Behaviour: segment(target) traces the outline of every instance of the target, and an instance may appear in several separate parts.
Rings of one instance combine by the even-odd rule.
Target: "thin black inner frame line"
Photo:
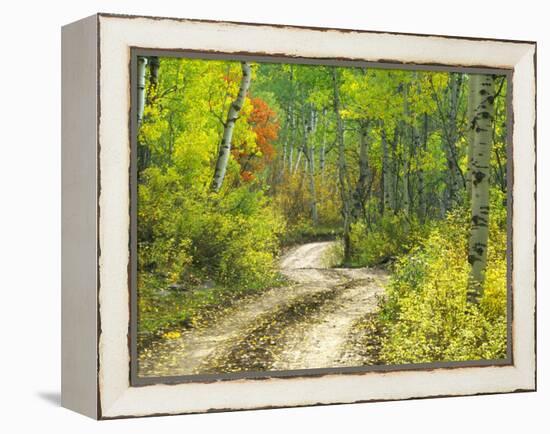
[[[130,215],[129,244],[130,257],[128,271],[130,319],[128,328],[129,362],[129,380],[132,387],[156,384],[178,384],[195,382],[202,383],[243,379],[254,379],[316,377],[327,375],[362,374],[369,372],[389,372],[463,368],[472,367],[508,366],[513,365],[513,243],[513,148],[513,70],[480,66],[473,66],[401,63],[397,61],[369,61],[339,58],[313,58],[273,54],[240,52],[235,53],[178,49],[154,49],[138,47],[130,47],[129,81],[130,91],[129,129],[130,147],[130,158],[129,179],[130,201],[129,211]],[[176,376],[140,377],[138,373],[137,333],[138,321],[137,254],[137,210],[138,204],[137,151],[137,58],[141,56],[152,56],[206,60],[249,61],[259,63],[279,63],[309,65],[313,66],[364,67],[382,69],[453,72],[476,74],[486,73],[505,76],[507,81],[506,110],[507,138],[506,137],[507,217],[506,257],[507,265],[507,355],[504,359],[456,361],[404,364],[286,370],[282,371],[249,371],[232,373],[180,375]]]

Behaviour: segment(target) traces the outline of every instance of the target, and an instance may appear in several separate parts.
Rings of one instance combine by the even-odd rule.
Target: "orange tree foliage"
[[[241,169],[241,179],[246,182],[251,181],[255,178],[255,174],[260,172],[275,158],[275,149],[273,145],[277,138],[280,127],[276,114],[263,99],[255,97],[250,99],[253,109],[247,120],[256,136],[256,145],[254,153],[247,152],[246,149],[251,149],[245,144],[233,149],[233,156],[239,162]]]

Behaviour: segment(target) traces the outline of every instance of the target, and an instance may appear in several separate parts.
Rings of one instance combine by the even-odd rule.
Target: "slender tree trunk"
[[[403,189],[402,204],[402,208],[404,212],[407,217],[410,213],[410,201],[409,180],[410,182],[409,175],[410,168],[409,163],[409,157],[405,151],[403,154]]]
[[[411,122],[408,129],[406,122],[410,122],[407,120],[410,116],[409,101],[408,102],[409,94],[409,85],[408,83],[403,86],[404,113],[406,120],[401,122],[403,130],[403,133],[401,142],[403,171],[402,181],[403,179],[402,209],[408,217],[410,210],[409,174],[410,168],[410,160],[409,162],[410,154],[410,143],[414,140],[413,127]]]
[[[383,213],[388,212],[391,208],[391,202],[390,198],[391,192],[391,188],[390,184],[392,180],[390,173],[391,168],[389,158],[389,147],[386,132],[384,127],[382,123],[381,135],[382,155],[382,179],[383,201]]]
[[[302,153],[298,151],[300,150],[298,148],[297,153],[297,155],[296,162],[294,166],[293,172],[291,173],[295,174],[297,173],[301,160]]]
[[[394,136],[391,145],[391,173],[393,176],[391,184],[392,188],[392,194],[391,192],[392,201],[391,206],[395,214],[400,210],[399,195],[399,183],[400,177],[399,164],[400,162],[397,156],[397,146],[401,138],[401,132],[396,125],[394,132]]]
[[[338,176],[342,205],[343,229],[344,255],[343,263],[348,265],[351,260],[351,244],[350,235],[351,213],[351,208],[350,191],[348,181],[347,164],[345,154],[344,129],[340,111],[339,78],[338,70],[334,67],[332,68],[333,88],[333,105],[337,127],[336,132],[338,147]]]
[[[467,113],[468,125],[467,137],[468,145],[468,152],[467,169],[466,184],[468,201],[471,199],[472,191],[472,164],[474,153],[475,127],[475,115],[479,101],[479,89],[477,89],[478,83],[475,75],[470,75],[469,82],[469,89]]]
[[[153,86],[157,86],[158,82],[158,73],[160,65],[159,57],[155,56],[150,56],[148,59],[148,63],[150,71],[150,79],[151,83]]]
[[[500,190],[505,194],[507,189],[506,174],[503,159],[499,150],[495,146],[494,153],[497,164],[497,168],[495,171],[495,177],[498,181],[498,186],[499,184]],[[507,141],[504,137],[503,142]],[[492,141],[495,143],[495,140]]]
[[[296,138],[296,124],[295,105],[294,72],[294,67],[291,63],[289,72],[290,90],[289,115],[290,134],[290,138],[288,154],[288,171],[289,175],[292,175],[295,142]]]
[[[285,140],[283,144],[282,164],[282,168],[279,179],[282,179],[282,175],[283,175],[286,169],[287,159],[288,150],[290,146],[290,142],[291,120],[291,108],[289,103],[287,110],[286,123]]]
[[[310,115],[310,127],[309,136],[315,132],[317,127],[317,114],[315,110],[311,108]],[[314,140],[308,143],[308,149],[310,149],[312,157],[307,159],[311,165],[311,167],[315,172],[316,168],[316,164],[314,156],[315,154],[315,140]]]
[[[446,153],[449,172],[447,179],[448,185],[448,204],[447,209],[452,208],[455,202],[458,189],[458,183],[455,162],[453,158],[453,147],[455,146],[456,138],[456,120],[457,112],[458,90],[457,73],[450,73],[450,83],[449,88],[450,96],[449,109],[447,141]]]
[[[294,105],[293,112],[292,120],[291,143],[291,150],[289,164],[289,174],[294,175],[297,171],[300,164],[301,156],[300,148],[297,144],[298,140],[297,136],[298,130],[298,119],[296,107]],[[294,162],[294,158],[297,160]]]
[[[323,118],[322,124],[323,132],[321,145],[319,155],[319,163],[320,179],[321,187],[324,183],[325,172],[326,152],[326,147],[327,127],[327,123],[326,108],[324,108],[322,114],[322,120]]]
[[[147,57],[138,57],[137,62],[137,118],[138,126],[142,124],[145,102],[145,93],[146,81],[145,76],[147,61]]]
[[[471,186],[472,190],[471,205],[471,220],[472,224],[469,245],[469,253],[468,258],[471,268],[468,291],[468,301],[472,303],[478,303],[483,294],[483,289],[487,260],[487,250],[489,231],[489,194],[490,162],[492,147],[492,131],[494,112],[494,75],[476,75],[471,76],[473,91],[478,94],[479,103],[475,111],[474,121],[472,125],[473,131],[473,155],[471,165]]]
[[[315,118],[313,110],[310,109],[309,117],[308,119],[307,112],[304,116],[304,126],[303,147],[302,149],[305,157],[306,171],[308,174],[311,199],[311,216],[313,225],[316,226],[318,223],[317,198],[315,180],[315,169],[314,158],[315,154],[314,149],[314,145],[309,143],[309,139],[315,127]]]
[[[321,144],[319,155],[319,163],[320,177],[321,185],[323,184],[325,175],[325,169],[326,147],[326,134],[323,135],[323,140]]]
[[[138,57],[137,62],[137,87],[136,116],[138,130],[143,121],[144,108],[145,104],[146,72],[147,58],[143,57]],[[146,144],[141,143],[139,139],[139,133],[137,146],[138,150],[138,172],[140,172],[149,166],[149,150]]]
[[[498,142],[506,144],[507,126],[505,121],[501,128],[501,132],[497,138],[497,127],[496,123],[501,110],[506,114],[506,105],[496,104],[496,97],[500,95],[506,80],[502,76],[500,84],[496,87],[496,79],[495,83],[496,90],[495,95],[495,108],[493,128],[493,143],[495,144]],[[493,146],[495,158],[498,166],[495,169],[495,178],[502,192],[506,194],[507,188],[507,184],[505,164],[505,156],[503,157],[501,152],[506,153],[506,145],[504,145],[503,150],[496,146]]]
[[[384,158],[382,154],[381,168],[380,175],[379,199],[379,212],[380,216],[384,216],[385,212],[386,198],[385,183],[386,185],[386,176],[384,172]],[[382,141],[382,149],[384,152],[384,145]]]
[[[419,215],[420,203],[420,190],[422,171],[419,164],[416,165],[416,168],[412,168],[414,158],[418,161],[418,157],[421,153],[421,140],[419,131],[417,124],[416,116],[413,116],[410,123],[410,139],[408,145],[407,172],[406,176],[407,186],[407,203],[408,209],[407,214],[414,214]]]
[[[384,212],[389,212],[387,211],[393,210],[394,204],[394,199],[393,192],[394,194],[393,180],[394,176],[393,175],[392,165],[390,157],[390,151],[385,128],[382,126],[381,136],[382,142],[382,148],[383,154],[382,159],[383,185],[382,183],[383,192]]]
[[[427,212],[427,200],[426,196],[425,175],[424,171],[421,164],[417,164],[418,170],[418,214],[420,221],[422,224],[425,220]],[[427,149],[427,145],[429,134],[429,118],[427,113],[423,113],[423,124],[422,139],[419,139],[419,149],[421,149],[422,153],[425,153]],[[419,151],[417,154],[422,154]]]
[[[155,92],[157,88],[158,84],[159,71],[160,63],[158,56],[151,56],[147,58],[147,64],[149,68],[149,72],[150,80],[149,88],[147,90],[147,96],[146,98],[147,104],[152,104],[156,94]]]
[[[311,203],[311,212],[312,222],[314,226],[317,226],[318,224],[317,195],[315,181],[315,170],[313,162],[314,160],[314,156],[313,147],[310,147],[309,150],[310,154],[309,163],[309,179],[310,183]]]
[[[290,176],[293,172],[294,153],[295,139],[295,116],[294,111],[291,106],[291,127],[289,147],[288,156],[289,156],[288,165],[288,172]]]
[[[353,222],[357,221],[361,218],[365,218],[365,200],[367,192],[369,175],[368,158],[368,153],[369,127],[368,122],[364,121],[360,123],[360,141],[359,164],[359,173],[356,184],[355,191],[353,195],[352,212],[352,218]]]
[[[459,105],[459,99],[462,82],[462,75],[459,73],[450,73],[450,79],[448,91],[449,93],[449,110],[447,119],[442,119],[446,124],[445,130],[446,134],[446,145],[445,150],[448,168],[448,176],[446,177],[447,185],[446,203],[445,206],[446,210],[451,209],[459,200],[459,196],[462,182],[462,187],[466,186],[464,182],[463,175],[460,169],[458,160],[457,149],[458,131],[457,120]]]
[[[229,159],[232,143],[232,138],[235,124],[238,118],[239,113],[245,101],[246,95],[250,85],[251,77],[251,70],[249,62],[242,62],[242,78],[238,94],[235,100],[231,103],[224,126],[224,130],[216,164],[212,187],[215,192],[219,191],[223,183]]]

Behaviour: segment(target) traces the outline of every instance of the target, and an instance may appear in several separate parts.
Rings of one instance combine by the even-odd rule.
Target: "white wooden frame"
[[[151,415],[386,400],[536,390],[535,305],[535,227],[535,151],[536,45],[532,42],[507,41],[249,24],[244,24],[99,14],[63,27],[63,52],[63,245],[62,402],[64,406],[98,419]],[[130,47],[162,49],[333,59],[354,59],[372,62],[389,61],[394,63],[513,69],[513,162],[514,166],[513,201],[513,257],[512,272],[513,304],[513,364],[504,366],[466,367],[324,375],[316,377],[272,378],[266,380],[246,379],[132,387],[130,382],[128,266],[129,262],[130,66]]]

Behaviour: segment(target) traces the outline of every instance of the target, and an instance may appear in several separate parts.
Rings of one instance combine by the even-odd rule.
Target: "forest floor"
[[[356,341],[361,338],[355,329],[356,325],[376,311],[378,297],[382,296],[387,282],[387,273],[381,269],[363,268],[330,268],[336,241],[308,243],[292,248],[280,260],[280,271],[290,282],[288,286],[273,288],[252,297],[247,297],[224,310],[206,327],[183,330],[178,338],[158,340],[139,355],[139,377],[188,375],[250,371],[287,370],[355,366],[366,364],[365,356]]]

